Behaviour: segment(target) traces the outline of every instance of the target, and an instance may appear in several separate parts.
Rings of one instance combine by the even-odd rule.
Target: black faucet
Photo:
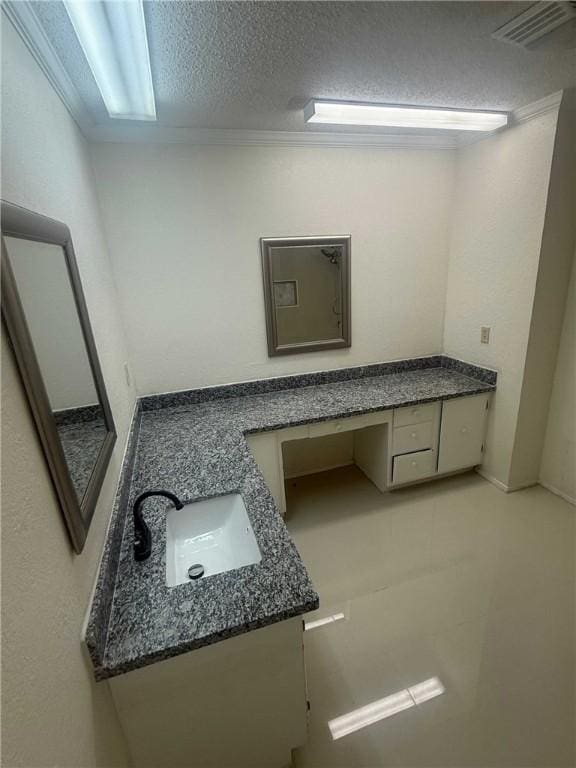
[[[143,493],[138,496],[134,503],[133,509],[135,538],[134,543],[134,556],[137,561],[142,561],[148,559],[151,553],[152,538],[150,530],[143,518],[141,508],[142,503],[148,498],[152,496],[162,496],[167,498],[172,501],[176,509],[180,510],[183,506],[182,502],[173,494],[164,490],[152,490]]]

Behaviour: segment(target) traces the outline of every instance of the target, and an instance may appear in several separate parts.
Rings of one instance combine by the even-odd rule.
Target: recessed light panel
[[[145,120],[157,120],[144,15],[142,0],[64,0],[65,7],[95,79],[110,117],[120,119]]]

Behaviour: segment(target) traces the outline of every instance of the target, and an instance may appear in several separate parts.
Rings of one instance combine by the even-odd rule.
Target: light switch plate
[[[481,343],[485,344],[489,344],[490,334],[490,327],[481,327],[480,339]]]

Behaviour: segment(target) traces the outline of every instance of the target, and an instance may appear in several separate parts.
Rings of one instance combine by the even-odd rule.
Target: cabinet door
[[[488,400],[489,394],[471,396],[453,399],[443,402],[442,410],[438,469],[438,473],[446,473],[477,465],[482,462]]]

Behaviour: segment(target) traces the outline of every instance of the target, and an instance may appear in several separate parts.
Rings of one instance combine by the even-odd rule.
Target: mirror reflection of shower
[[[328,259],[330,263],[339,267],[340,263],[339,259],[341,254],[341,249],[337,246],[332,248],[322,248],[321,253]],[[336,291],[335,297],[331,308],[333,313],[337,318],[337,327],[341,329],[342,323],[341,295],[339,291]]]
[[[331,264],[338,265],[339,261],[338,260],[340,256],[340,248],[336,248],[326,249],[322,248],[321,252],[324,256],[328,258]]]

